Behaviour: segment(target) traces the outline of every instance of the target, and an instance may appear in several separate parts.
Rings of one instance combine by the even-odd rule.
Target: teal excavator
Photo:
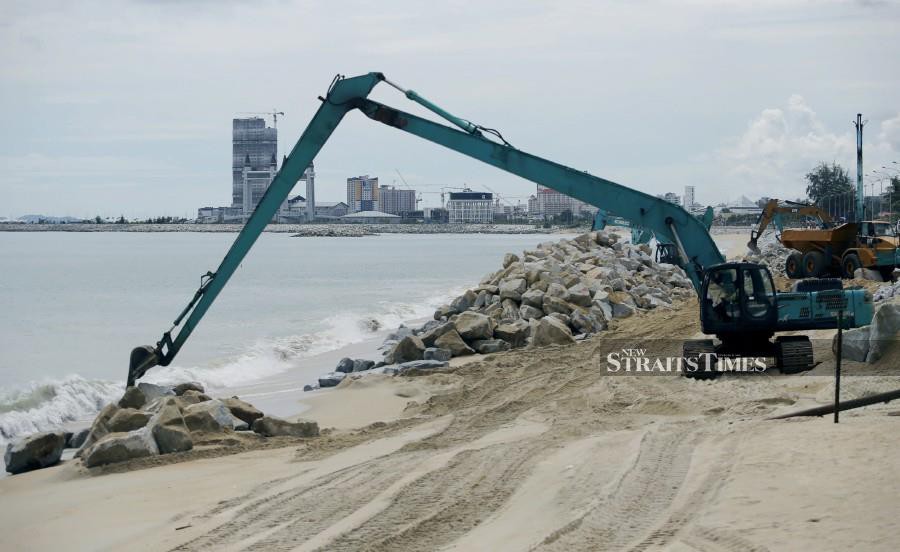
[[[412,91],[401,87],[376,72],[350,78],[336,75],[315,114],[215,272],[206,272],[196,293],[155,346],[140,346],[131,351],[127,385],[131,386],[153,366],[170,364],[306,169],[345,116],[355,110],[374,121],[447,148],[605,210],[639,228],[654,233],[666,261],[682,267],[699,295],[702,332],[719,338],[684,342],[684,359],[702,360],[701,368],[686,375],[713,377],[719,373],[715,362],[720,355],[774,357],[778,366],[787,373],[812,367],[812,347],[806,336],[780,336],[773,342],[771,338],[778,332],[836,327],[839,316],[847,328],[870,324],[873,312],[871,297],[862,290],[828,289],[808,292],[776,293],[771,274],[765,266],[748,263],[727,263],[702,222],[679,206],[656,197],[516,149],[498,131],[455,116]],[[412,100],[458,128],[452,128],[367,98],[374,87],[383,82],[395,88]]]

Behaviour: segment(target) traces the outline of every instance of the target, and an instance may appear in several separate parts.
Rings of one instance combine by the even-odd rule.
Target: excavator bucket
[[[126,387],[130,387],[135,385],[136,380],[143,376],[147,370],[159,364],[159,353],[157,349],[151,346],[140,346],[133,349],[130,356],[129,370]]]
[[[749,250],[756,254],[760,254],[761,252],[758,246],[758,240],[759,234],[755,231],[751,231],[751,237],[747,244]]]

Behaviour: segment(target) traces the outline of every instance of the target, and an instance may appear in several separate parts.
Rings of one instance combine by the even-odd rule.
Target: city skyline
[[[0,143],[0,216],[42,213],[83,217],[189,215],[201,204],[231,204],[224,165],[230,157],[228,120],[242,112],[279,109],[280,160],[301,134],[335,73],[351,75],[378,69],[455,114],[499,130],[515,147],[655,195],[695,184],[698,196],[713,204],[727,200],[738,189],[750,196],[802,196],[803,174],[824,160],[855,170],[853,117],[860,111],[869,122],[864,136],[866,170],[900,159],[900,60],[895,56],[900,5],[886,2],[784,2],[750,5],[704,1],[684,5],[655,1],[651,19],[644,4],[619,3],[496,5],[473,11],[459,5],[441,5],[423,14],[411,4],[398,4],[391,14],[376,6],[352,3],[340,6],[285,3],[124,2],[111,6],[89,3],[61,4],[52,10],[26,3],[9,6],[0,35],[0,110],[6,129]],[[396,168],[416,191],[438,191],[443,186],[489,187],[505,197],[527,200],[532,184],[385,128],[352,112],[316,159],[319,201],[342,201],[347,175],[379,174],[388,185]],[[422,111],[387,86],[379,86],[373,99],[418,113]],[[360,40],[337,42],[311,56],[316,44],[334,42],[326,30],[339,26]],[[466,29],[444,25],[461,11],[471,17]],[[499,49],[496,62],[485,62],[485,52]],[[436,195],[425,195],[421,206],[438,204]],[[301,20],[305,33],[293,32]]]

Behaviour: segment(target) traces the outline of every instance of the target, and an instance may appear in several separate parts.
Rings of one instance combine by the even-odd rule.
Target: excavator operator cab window
[[[710,276],[705,299],[709,304],[714,315],[722,322],[737,321],[740,317],[740,306],[737,295],[738,271],[734,268],[723,268],[713,272]]]
[[[879,222],[877,223],[869,223],[869,227],[872,229],[870,233],[877,237],[895,237],[896,235],[894,229],[890,223],[884,222]]]
[[[769,273],[763,269],[758,267],[742,268],[742,278],[743,292],[745,304],[745,310],[748,316],[755,319],[764,318],[769,314],[770,310],[774,305],[774,288]]]

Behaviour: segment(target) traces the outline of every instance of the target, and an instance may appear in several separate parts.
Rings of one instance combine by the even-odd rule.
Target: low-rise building
[[[451,192],[449,195],[449,200],[447,204],[448,218],[450,224],[471,223],[489,224],[493,222],[493,193],[477,192],[467,189],[462,192]]]

